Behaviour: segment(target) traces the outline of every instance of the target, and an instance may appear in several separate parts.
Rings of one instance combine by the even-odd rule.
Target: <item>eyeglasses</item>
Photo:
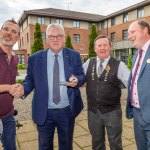
[[[4,32],[9,32],[9,31],[13,34],[19,34],[19,32],[11,28],[7,27],[2,27],[2,30],[6,31]]]
[[[55,36],[53,35],[49,35],[47,36],[49,40],[54,40],[56,37],[57,40],[61,40],[62,39],[64,35],[59,35]]]

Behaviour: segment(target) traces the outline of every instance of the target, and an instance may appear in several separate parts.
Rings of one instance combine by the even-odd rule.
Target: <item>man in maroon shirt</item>
[[[15,43],[18,41],[19,37],[19,33],[20,29],[18,24],[13,20],[9,20],[5,22],[4,23],[1,28],[0,33],[0,122],[1,120],[3,126],[2,141],[3,146],[5,150],[16,150],[16,144],[15,140],[16,130],[16,126],[14,116],[14,111],[13,100],[14,98],[10,93],[18,86],[15,82],[17,71],[18,59],[14,54],[12,51],[12,49]]]

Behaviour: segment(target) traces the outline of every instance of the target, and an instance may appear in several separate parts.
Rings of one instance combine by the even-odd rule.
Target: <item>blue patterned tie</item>
[[[59,76],[59,65],[57,57],[58,57],[58,54],[55,54],[54,66],[53,71],[53,101],[56,105],[57,104],[60,102],[60,90],[59,79],[60,81]]]

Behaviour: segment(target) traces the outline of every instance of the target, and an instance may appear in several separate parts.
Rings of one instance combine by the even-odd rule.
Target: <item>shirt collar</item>
[[[6,54],[2,49],[0,46],[0,54]],[[15,56],[15,54],[12,50],[12,56]]]
[[[150,44],[150,38],[144,45],[142,48],[142,49],[145,53],[147,51]]]
[[[103,60],[106,61],[108,62],[110,58],[110,56],[107,58]],[[96,60],[99,61],[100,61],[100,59],[97,55]]]
[[[50,55],[50,56],[55,57],[53,56],[57,53],[52,52],[52,51],[49,47],[48,51]],[[60,49],[62,50],[58,53],[58,57],[59,55],[61,57],[63,53],[62,54],[63,49]]]

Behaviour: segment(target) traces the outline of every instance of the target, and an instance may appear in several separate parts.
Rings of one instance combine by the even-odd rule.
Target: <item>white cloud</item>
[[[84,12],[102,15],[107,15],[111,13],[127,7],[134,4],[143,1],[141,0],[107,0],[109,1],[103,0],[60,0],[36,0],[2,0],[0,6],[0,26],[1,26],[3,22],[9,19],[13,18],[17,21],[25,9],[26,10],[36,9],[49,8],[68,9],[68,4],[70,10]]]

